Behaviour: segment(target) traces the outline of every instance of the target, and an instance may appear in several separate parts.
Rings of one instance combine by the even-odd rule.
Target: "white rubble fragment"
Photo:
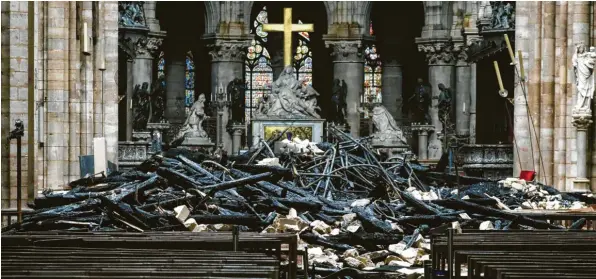
[[[308,251],[309,260],[315,257],[324,255],[324,254],[323,250],[319,247],[315,247],[313,248],[309,248]]]
[[[176,218],[182,223],[184,223],[190,214],[190,211],[186,205],[182,205],[174,208],[174,212],[176,213]]]
[[[281,217],[277,216],[271,225],[264,229],[263,232],[271,233],[278,232],[299,232],[308,227],[309,223],[297,216],[297,213],[295,209],[291,208],[288,213],[285,217]]]
[[[357,215],[356,213],[350,213],[342,216],[342,227],[345,227],[349,225],[356,219]]]
[[[424,268],[417,268],[413,269],[409,268],[403,268],[396,271],[403,274],[404,274],[406,279],[414,279],[418,278],[422,275],[424,274]]]
[[[333,228],[329,234],[330,235],[337,235],[341,232],[340,229],[336,228],[334,228],[334,230]]]
[[[279,162],[279,158],[275,157],[277,158],[265,158],[257,163],[257,165],[275,166],[281,167],[280,163]]]
[[[354,258],[359,256],[358,250],[353,248],[345,251],[344,252],[342,255],[342,258],[346,258],[350,257]],[[310,254],[310,249],[309,252]]]
[[[407,244],[406,243],[402,241],[402,242],[396,244],[392,244],[388,246],[388,250],[392,252],[397,254],[398,253],[402,251],[406,248]]]
[[[352,202],[353,203],[349,206],[354,207],[364,207],[370,204],[370,199],[359,199]]]
[[[351,225],[347,227],[346,230],[353,233],[357,232],[360,228],[362,226],[356,225]]]
[[[190,231],[194,231],[194,230],[198,225],[195,219],[194,218],[190,218],[185,221],[184,221],[183,225]]]
[[[462,219],[471,220],[471,217],[466,213],[460,213],[459,215]]]
[[[403,260],[412,264],[414,264],[418,256],[419,250],[418,248],[413,248],[411,247],[409,248],[397,253],[399,257]]]
[[[345,262],[347,266],[355,268],[361,269],[365,267],[365,264],[361,261],[360,260],[353,257],[348,257],[344,259],[344,263]]]
[[[451,223],[452,225],[452,229],[455,229],[457,233],[462,233],[462,229],[460,223],[457,221]]]
[[[494,227],[491,221],[485,221],[481,223],[479,227],[479,230],[493,230],[494,228]]]
[[[310,225],[313,229],[315,231],[321,234],[327,234],[331,232],[331,227],[328,225],[323,221],[319,220],[314,220]]]

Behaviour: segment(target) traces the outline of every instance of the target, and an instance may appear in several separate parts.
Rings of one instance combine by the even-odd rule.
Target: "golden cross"
[[[288,66],[292,66],[292,32],[314,32],[314,24],[292,24],[292,8],[284,8],[284,24],[263,24],[263,30],[267,32],[275,31],[284,33],[284,67]]]

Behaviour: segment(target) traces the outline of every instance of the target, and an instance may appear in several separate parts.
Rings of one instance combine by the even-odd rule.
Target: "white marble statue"
[[[316,98],[319,94],[315,89],[296,79],[296,75],[294,71],[293,67],[286,67],[282,72],[277,80],[273,84],[271,93],[260,101],[257,113],[260,117],[268,117],[291,118],[295,117],[320,118],[316,111],[318,108],[316,102]]]
[[[198,98],[195,102],[190,109],[188,116],[181,129],[178,133],[174,140],[175,141],[184,138],[184,139],[191,138],[208,138],[208,134],[202,127],[202,123],[207,117],[205,113],[204,106],[206,99],[204,94],[200,94]]]
[[[376,131],[373,135],[373,140],[378,142],[385,143],[395,143],[408,144],[403,134],[403,132],[398,126],[395,120],[385,107],[381,105],[378,105],[373,108],[372,113],[372,120],[375,127]]]
[[[592,46],[588,53],[584,44],[580,43],[577,47],[572,59],[574,69],[576,86],[577,92],[576,96],[577,96],[576,104],[574,109],[578,111],[589,111],[591,102],[594,95],[595,85],[594,69],[596,58],[596,52]]]

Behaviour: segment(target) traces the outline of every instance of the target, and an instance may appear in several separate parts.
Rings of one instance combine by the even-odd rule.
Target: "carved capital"
[[[209,54],[211,57],[213,62],[231,61],[238,62],[243,62],[246,52],[245,50],[248,45],[248,41],[228,40],[215,40],[214,43],[207,44],[207,47],[210,49]]]
[[[326,41],[325,44],[328,48],[332,48],[331,56],[333,57],[334,61],[345,61],[362,62],[364,58],[363,55],[363,48],[362,41],[358,40],[359,41]]]
[[[456,46],[453,42],[449,41],[442,42],[426,42],[418,44],[418,50],[426,54],[426,59],[429,65],[446,65],[455,63],[458,56],[461,51],[462,47],[459,45]]]
[[[163,38],[155,37],[142,37],[137,40],[136,45],[136,51],[137,55],[144,55],[149,54],[147,55],[155,56],[156,55],[158,50],[163,42]]]
[[[593,123],[592,118],[591,111],[581,110],[583,111],[576,110],[574,109],[572,113],[572,124],[579,130],[587,130],[591,123]]]

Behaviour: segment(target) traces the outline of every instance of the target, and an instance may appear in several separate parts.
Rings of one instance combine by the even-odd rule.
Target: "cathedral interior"
[[[287,278],[356,278],[393,272],[404,278],[465,278],[467,274],[484,278],[594,278],[596,262],[596,131],[594,106],[596,51],[596,3],[590,1],[35,1],[1,1],[1,176],[2,248],[10,260],[2,259],[2,275],[8,278]],[[476,249],[509,260],[505,263],[539,273],[508,277],[476,257]],[[97,265],[86,262],[87,257],[101,261]],[[63,263],[64,254],[73,262]]]
[[[447,148],[445,138],[454,138],[463,149],[458,156],[458,165],[476,175],[493,176],[514,175],[522,170],[534,170],[539,180],[561,189],[571,189],[578,175],[594,184],[596,165],[593,126],[588,126],[583,167],[577,167],[578,155],[572,109],[574,101],[573,48],[580,42],[590,45],[594,41],[593,3],[521,4],[514,2],[358,2],[153,2],[60,2],[27,4],[3,1],[3,83],[2,132],[7,135],[18,118],[25,124],[22,157],[24,178],[27,182],[25,201],[39,190],[62,186],[81,175],[81,155],[93,155],[93,138],[104,137],[108,170],[134,166],[149,156],[154,129],[147,126],[147,122],[159,122],[158,134],[166,150],[184,124],[193,104],[202,93],[206,99],[204,129],[215,148],[237,153],[253,145],[257,137],[253,135],[251,122],[263,96],[267,96],[284,67],[284,30],[265,32],[264,25],[285,22],[284,8],[291,8],[291,24],[312,24],[312,31],[291,32],[292,66],[296,78],[318,92],[314,101],[321,119],[325,120],[324,137],[329,123],[341,122],[353,137],[365,137],[375,133],[370,108],[383,105],[403,132],[410,148],[421,160],[437,161]],[[16,143],[3,138],[3,207],[15,203],[16,171]],[[440,82],[451,92],[448,131],[443,131],[442,117],[435,117]],[[417,117],[417,88],[429,89],[429,118]],[[343,119],[338,119],[332,94],[345,90]],[[435,125],[423,147],[418,138],[419,126],[425,124]],[[234,86],[239,96],[228,96],[229,83],[235,79],[240,79]],[[219,103],[217,94],[224,90],[224,101]],[[534,10],[546,11],[535,20]],[[238,134],[240,143],[233,146],[234,134]],[[495,60],[499,67],[500,80],[495,73]],[[583,34],[573,28],[581,23]],[[217,116],[223,105],[223,116]]]

